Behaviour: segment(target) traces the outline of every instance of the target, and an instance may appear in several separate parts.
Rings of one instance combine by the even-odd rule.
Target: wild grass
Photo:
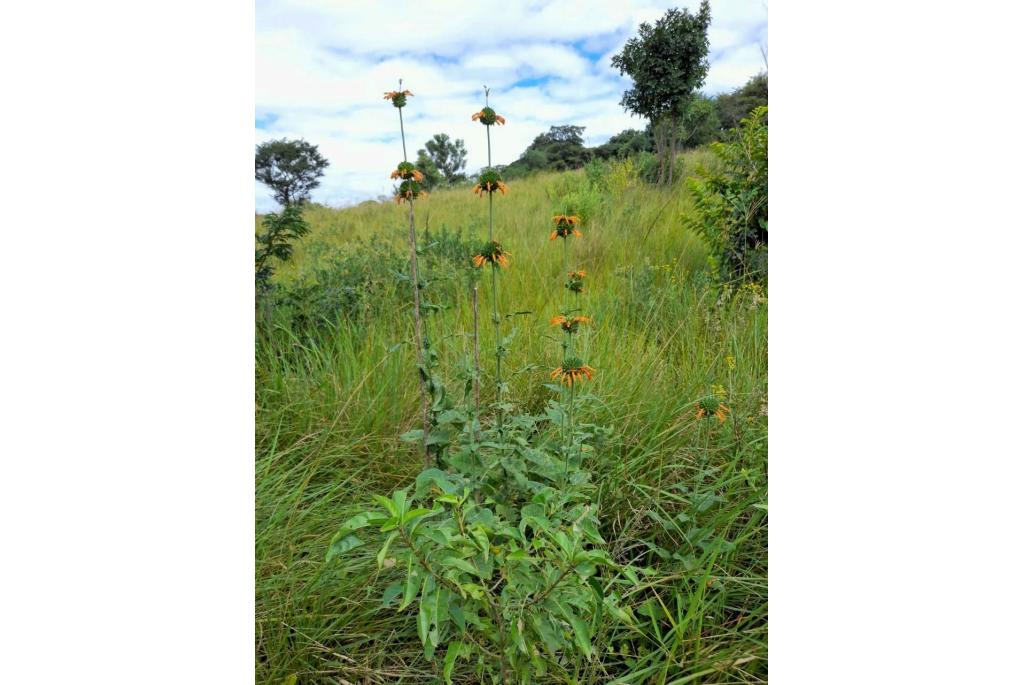
[[[575,263],[588,272],[583,300],[594,329],[581,336],[582,355],[598,372],[588,389],[600,399],[581,410],[581,420],[614,427],[614,440],[594,456],[602,531],[615,558],[648,568],[625,599],[641,621],[636,628],[604,626],[595,638],[596,659],[541,682],[609,683],[755,683],[767,680],[767,304],[760,292],[712,287],[704,276],[705,250],[700,240],[681,228],[681,217],[692,208],[683,182],[669,190],[637,185],[611,189],[598,200],[584,237],[575,243]],[[256,567],[256,680],[276,684],[295,674],[299,683],[436,683],[438,673],[423,656],[414,616],[379,610],[381,593],[394,579],[377,569],[371,544],[325,566],[325,548],[340,522],[361,509],[372,492],[388,492],[409,483],[423,464],[416,445],[400,442],[397,435],[418,425],[418,392],[410,307],[397,297],[393,307],[370,317],[309,332],[292,330],[280,317],[257,340]],[[512,267],[500,272],[504,312],[519,312],[504,329],[517,328],[516,342],[504,364],[511,372],[509,399],[529,410],[539,410],[552,393],[542,386],[561,357],[557,331],[547,322],[561,308],[562,250],[547,241],[558,192],[584,177],[577,173],[541,175],[511,183],[508,197],[496,197],[495,233],[512,255]],[[368,240],[404,253],[408,210],[392,204],[366,203],[342,211],[312,206],[304,214],[313,229],[275,276],[282,284],[298,279],[316,250],[351,251]],[[456,370],[471,351],[470,268],[454,275],[427,326],[449,389],[462,395]],[[417,202],[417,228],[457,230],[477,243],[486,238],[486,206],[466,188],[457,188]],[[695,401],[717,390],[732,410],[726,423],[695,418]],[[481,350],[493,347],[491,326],[480,325]],[[480,289],[481,322],[491,309],[487,287]],[[699,150],[683,159],[687,171],[708,156]],[[456,673],[456,682],[476,682],[470,670]],[[484,382],[482,402],[493,398],[493,383]],[[493,361],[481,354],[484,375],[492,372]],[[431,279],[432,258],[427,254],[421,267]]]

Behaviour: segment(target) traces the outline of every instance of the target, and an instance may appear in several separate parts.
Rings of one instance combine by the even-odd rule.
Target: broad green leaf
[[[444,661],[443,676],[448,685],[452,685],[452,681],[451,677],[456,660],[461,654],[463,647],[463,643],[459,641],[454,641],[449,644]]]
[[[428,613],[429,600],[425,597],[422,598],[419,606],[419,610],[417,618],[417,626],[420,639],[422,644],[426,646],[428,642],[428,634],[430,621]]]
[[[588,625],[581,619],[573,613],[570,612],[566,615],[573,628],[573,634],[574,640],[589,660],[593,653],[590,639],[590,630]]]
[[[422,429],[415,429],[402,433],[399,437],[399,439],[404,442],[413,443],[422,441],[423,435]]]
[[[382,568],[389,548],[394,539],[398,536],[398,531],[392,533],[385,541],[378,553],[376,557],[378,568]]]
[[[374,494],[372,496],[375,501],[389,512],[393,517],[397,517],[399,513],[391,499]]]
[[[449,557],[442,559],[441,564],[447,567],[459,569],[472,574],[477,574],[477,569],[468,561],[464,559],[456,557]]]
[[[382,607],[387,607],[402,593],[403,587],[402,583],[397,582],[390,585],[384,592],[382,598]]]
[[[343,538],[332,543],[327,553],[325,561],[329,562],[335,557],[351,550],[364,544],[361,539],[354,535],[348,535]]]
[[[393,496],[393,500],[397,510],[395,513],[396,516],[403,516],[407,510],[407,491],[403,489],[394,492]]]
[[[419,576],[414,572],[412,555],[410,554],[407,567],[407,572],[403,597],[402,602],[398,608],[399,611],[404,610],[413,600],[419,587]]]

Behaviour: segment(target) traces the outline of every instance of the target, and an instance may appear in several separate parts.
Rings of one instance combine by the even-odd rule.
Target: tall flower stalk
[[[402,79],[399,79],[399,90],[385,93],[384,98],[391,101],[394,107],[398,109],[403,153],[403,161],[390,176],[401,181],[394,200],[398,203],[407,202],[409,214],[410,274],[413,297],[413,309],[419,380],[422,418],[422,447],[425,467],[430,465],[428,444],[430,424],[427,381],[428,375],[425,363],[424,352],[425,339],[423,321],[420,309],[420,283],[418,275],[416,233],[415,228],[414,199],[426,195],[422,187],[423,174],[408,161],[402,112],[408,97],[414,96],[409,90],[402,90]]]
[[[569,242],[570,237],[583,237],[578,227],[582,221],[576,214],[558,214],[553,217],[554,228],[549,237],[551,241],[561,237],[563,244],[563,273],[567,274],[568,280],[564,283],[563,312],[551,319],[551,324],[559,326],[563,330],[562,355],[562,365],[551,373],[552,379],[557,379],[563,387],[562,402],[567,405],[568,417],[568,427],[563,413],[562,430],[565,443],[566,475],[568,473],[575,433],[574,410],[576,385],[583,381],[592,379],[593,369],[576,355],[575,337],[579,334],[581,325],[590,324],[590,318],[579,313],[579,297],[583,290],[583,282],[586,275],[582,270],[570,271],[569,266],[570,257]],[[569,292],[574,294],[574,307],[569,309]]]
[[[504,125],[507,120],[489,107],[489,89],[484,86],[485,107],[471,117],[473,121],[480,121],[486,129],[488,156],[487,169],[481,173],[473,191],[481,196],[486,192],[488,199],[488,241],[473,258],[474,267],[480,268],[487,262],[491,267],[492,301],[492,321],[495,332],[495,363],[496,399],[498,404],[497,419],[499,432],[503,431],[503,411],[501,404],[504,387],[501,368],[501,360],[505,352],[501,340],[501,316],[499,312],[499,296],[497,274],[499,267],[508,267],[508,252],[494,239],[493,222],[494,217],[493,206],[494,192],[500,192],[505,195],[508,189],[501,176],[493,167],[491,147],[490,128],[495,124]]]

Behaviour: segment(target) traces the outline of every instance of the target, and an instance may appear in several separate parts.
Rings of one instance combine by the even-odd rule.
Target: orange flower
[[[559,237],[566,239],[571,235],[578,237],[582,237],[583,235],[580,231],[571,224],[567,223],[556,228],[549,236],[549,240],[554,240]]]
[[[392,100],[399,96],[414,96],[409,90],[400,91],[389,91],[384,94],[384,99]]]
[[[507,268],[509,264],[508,257],[511,253],[501,247],[501,245],[495,241],[491,241],[483,246],[477,254],[472,257],[473,267],[480,268],[486,263],[496,264],[501,267]]]
[[[421,182],[424,180],[424,176],[418,169],[414,169],[410,171],[395,170],[391,174],[391,179],[407,178],[411,177],[414,181]]]
[[[404,200],[410,200],[414,198],[425,198],[430,194],[426,191],[422,190],[416,191],[412,189],[405,190],[407,191],[396,193],[393,198],[396,204],[400,204]]]
[[[506,195],[508,190],[507,185],[502,181],[495,182],[487,181],[482,185],[479,183],[472,188],[473,192],[482,196],[483,192],[494,192],[495,190],[500,191],[502,195]]]
[[[556,368],[550,375],[551,379],[558,379],[560,383],[571,387],[575,384],[585,380],[593,380],[594,369],[577,358],[572,357],[565,360],[562,367]]]
[[[578,331],[579,325],[583,324],[587,324],[591,322],[590,317],[582,316],[567,317],[562,315],[559,315],[552,318],[549,322],[553,325],[560,325],[565,332],[572,334]]]
[[[718,402],[712,398],[704,398],[698,404],[698,408],[696,414],[697,419],[713,416],[718,419],[721,424],[726,420],[726,414],[731,411],[724,403]]]
[[[502,116],[497,114],[494,110],[489,107],[486,107],[482,110],[472,115],[471,120],[474,121],[480,121],[485,125],[489,126],[495,124],[503,125],[506,123],[506,119]]]

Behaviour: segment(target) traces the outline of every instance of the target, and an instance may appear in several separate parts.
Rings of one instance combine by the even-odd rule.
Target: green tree
[[[302,139],[296,140],[281,139],[266,142],[257,146],[255,157],[255,178],[266,185],[273,191],[275,200],[284,207],[302,203],[308,200],[310,191],[319,186],[319,180],[329,163],[319,152],[317,147]]]
[[[694,15],[687,10],[670,9],[653,26],[646,22],[641,23],[638,36],[629,39],[621,52],[612,58],[612,66],[633,79],[635,85],[624,92],[621,103],[628,111],[648,119],[651,123],[659,160],[659,183],[667,181],[671,185],[680,122],[694,93],[703,85],[709,66],[707,58],[709,44],[707,34],[711,19],[710,7],[707,0],[702,0],[699,11]]]
[[[715,100],[703,94],[696,94],[689,102],[678,123],[679,127],[677,134],[680,144],[683,149],[695,148],[712,142],[719,139],[721,127]]]
[[[590,161],[591,151],[583,145],[583,133],[586,127],[571,125],[551,126],[548,132],[537,136],[522,157],[534,160],[533,163],[538,163],[542,158],[535,153],[541,153],[543,157],[544,168],[556,170],[564,170],[580,168]]]
[[[302,217],[300,207],[294,204],[285,206],[281,213],[269,213],[263,217],[262,225],[263,231],[256,234],[255,266],[255,278],[258,293],[267,291],[270,286],[269,282],[274,270],[271,258],[286,262],[290,257],[293,249],[292,242],[307,234],[309,230],[308,225]]]
[[[641,152],[653,150],[653,140],[649,128],[643,131],[632,129],[625,130],[613,136],[604,144],[594,149],[594,155],[600,159],[619,159],[635,155]]]
[[[757,106],[768,106],[768,74],[763,72],[750,78],[746,84],[730,93],[719,95],[715,102],[718,116],[721,126],[726,129],[737,127],[742,119],[748,116]]]
[[[437,171],[441,174],[449,186],[467,178],[463,172],[466,165],[467,152],[463,139],[457,139],[452,141],[448,135],[444,133],[434,135],[425,145],[425,152],[422,148],[419,152],[420,156],[428,156]],[[421,168],[421,171],[427,172]]]
[[[721,170],[713,172],[702,169],[688,181],[694,200],[694,215],[684,218],[684,224],[702,236],[710,247],[712,265],[717,277],[726,280],[735,278],[745,281],[764,281],[767,277],[768,210],[768,107],[757,107],[730,135],[726,142],[713,143],[711,149],[721,161]]]
[[[423,173],[424,177],[422,184],[426,190],[431,191],[437,187],[444,179],[441,173],[433,160],[423,148],[418,151],[415,167]]]

